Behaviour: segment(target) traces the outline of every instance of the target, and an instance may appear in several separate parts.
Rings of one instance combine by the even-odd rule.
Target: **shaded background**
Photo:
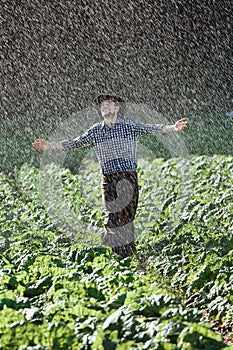
[[[232,118],[226,115],[232,108],[231,92],[232,88],[232,53],[230,45],[231,37],[231,2],[226,0],[210,1],[192,0],[162,1],[120,0],[116,1],[40,0],[15,0],[11,1],[1,0],[0,14],[1,18],[1,74],[0,78],[1,90],[1,142],[0,149],[3,169],[34,159],[30,145],[35,138],[47,136],[59,121],[70,116],[79,110],[90,106],[94,97],[101,92],[112,91],[122,96],[127,102],[147,104],[173,121],[193,111],[193,123],[184,134],[190,153],[206,154],[221,153],[232,153]]]

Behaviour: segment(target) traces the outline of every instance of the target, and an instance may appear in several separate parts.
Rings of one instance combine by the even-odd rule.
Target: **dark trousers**
[[[102,193],[105,217],[104,226],[104,232],[102,236],[103,244],[112,247],[113,251],[120,253],[121,250],[134,250],[135,244],[134,225],[133,223],[137,209],[139,192],[137,175],[136,171],[123,171],[112,174],[102,175]],[[126,256],[130,254],[126,252]],[[125,255],[123,253],[119,255]]]

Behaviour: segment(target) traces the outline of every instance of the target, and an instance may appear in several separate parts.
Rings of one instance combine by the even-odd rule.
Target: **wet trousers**
[[[123,256],[131,255],[135,250],[134,220],[137,208],[139,191],[137,175],[136,171],[122,171],[112,174],[102,175],[102,194],[105,218],[104,223],[104,232],[102,235],[102,241],[104,245],[112,247],[113,251]]]

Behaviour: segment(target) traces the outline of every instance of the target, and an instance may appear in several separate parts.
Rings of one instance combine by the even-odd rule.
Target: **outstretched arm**
[[[183,118],[179,120],[174,124],[172,125],[167,125],[163,126],[162,131],[162,133],[177,132],[178,132],[184,129],[187,125],[187,120],[184,118]]]
[[[62,150],[63,148],[63,146],[61,142],[49,142],[43,139],[39,139],[32,143],[32,146],[39,151],[54,150]]]
[[[65,140],[58,142],[49,142],[43,139],[39,139],[32,143],[32,146],[39,151],[54,150],[62,150],[66,151],[75,148],[84,147],[88,146],[92,144],[92,129],[88,129],[83,135],[72,140]]]
[[[134,127],[134,131],[136,132],[138,136],[148,134],[148,135],[165,134],[171,132],[175,132],[183,130],[183,128],[185,128],[187,124],[187,119],[183,118],[179,120],[174,124],[173,125],[159,124],[152,124],[144,123],[130,119],[128,119],[130,124]]]

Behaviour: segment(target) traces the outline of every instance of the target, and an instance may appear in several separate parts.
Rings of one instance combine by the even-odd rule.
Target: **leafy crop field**
[[[122,350],[135,349],[194,350],[203,349],[208,350],[233,349],[231,337],[233,324],[233,212],[232,190],[233,182],[233,156],[199,156],[188,160],[180,159],[140,161],[139,175],[140,183],[140,201],[136,222],[138,255],[134,258],[121,259],[99,243],[103,225],[99,167],[91,161],[87,161],[78,175],[73,175],[66,169],[60,169],[53,164],[42,171],[25,164],[15,177],[0,174],[0,218],[1,234],[0,257],[0,349],[86,350],[111,349]]]

